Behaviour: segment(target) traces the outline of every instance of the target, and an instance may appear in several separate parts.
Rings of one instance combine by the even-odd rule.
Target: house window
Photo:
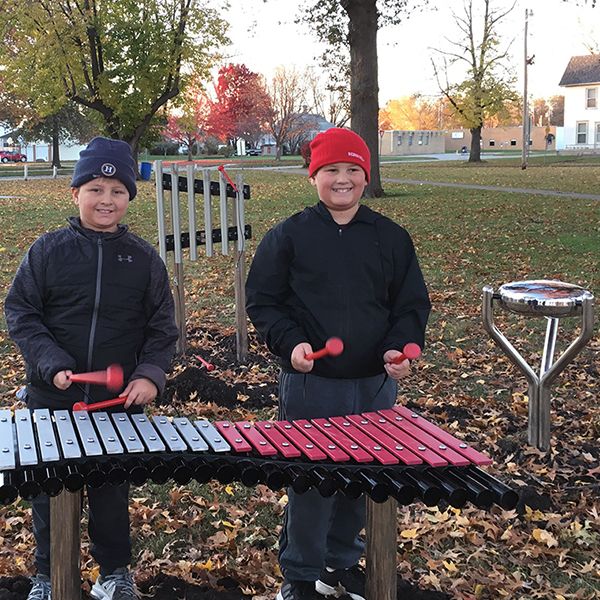
[[[517,144],[517,140],[515,139],[511,139],[510,142],[510,146],[516,146]]]
[[[489,140],[489,146],[491,147],[495,146],[495,140]]]
[[[587,136],[588,122],[578,122],[576,125],[576,144],[587,144]]]
[[[597,94],[598,88],[586,88],[586,108],[591,109],[597,109]]]
[[[596,122],[595,127],[595,143],[596,145],[600,144],[600,122]]]
[[[397,144],[398,146],[402,145],[403,142],[403,138],[402,134],[399,134],[397,140]]]

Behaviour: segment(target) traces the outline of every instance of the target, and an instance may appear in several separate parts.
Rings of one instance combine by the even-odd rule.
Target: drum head
[[[533,315],[559,318],[579,315],[582,311],[582,303],[585,298],[594,298],[589,292],[579,286],[555,280],[532,280],[530,281],[518,281],[502,285],[498,291],[500,298],[500,305],[507,310],[516,313],[526,315]]]

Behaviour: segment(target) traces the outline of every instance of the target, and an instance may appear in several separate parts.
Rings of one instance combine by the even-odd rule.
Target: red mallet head
[[[325,347],[327,351],[330,356],[338,356],[343,352],[344,348],[344,344],[341,339],[336,337],[332,337],[327,340]]]
[[[310,353],[305,356],[306,360],[313,360],[321,358],[325,356],[338,356],[343,352],[344,348],[344,344],[341,339],[336,337],[332,337],[327,340],[324,348],[315,352]]]
[[[410,360],[414,360],[418,358],[421,354],[421,349],[419,345],[415,343],[407,343],[404,347],[400,355],[390,361],[395,364],[400,364],[406,359]]]
[[[73,374],[68,378],[73,382],[94,384],[97,385],[105,385],[108,390],[113,391],[118,391],[123,388],[124,379],[123,370],[121,366],[117,364],[113,364],[103,371],[99,371],[77,374]]]

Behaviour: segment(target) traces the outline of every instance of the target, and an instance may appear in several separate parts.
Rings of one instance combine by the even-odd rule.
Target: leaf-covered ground
[[[415,241],[434,305],[425,353],[401,388],[399,399],[493,457],[491,472],[520,490],[522,501],[516,511],[434,508],[416,504],[398,511],[398,564],[403,588],[399,599],[590,599],[600,596],[600,450],[600,409],[597,401],[600,370],[600,342],[598,335],[561,375],[552,390],[553,447],[547,455],[526,446],[527,392],[525,380],[484,333],[480,318],[481,287],[519,279],[556,278],[582,285],[599,297],[600,203],[418,186],[387,186],[388,197],[369,203],[407,227]],[[276,559],[276,542],[286,495],[264,488],[194,484],[183,487],[148,485],[133,490],[131,508],[137,582],[149,598],[237,600],[241,598],[272,599],[281,581]],[[244,365],[236,365],[233,323],[232,257],[219,257],[186,264],[188,353],[176,361],[164,399],[153,409],[164,414],[204,415],[212,419],[271,418],[275,415],[277,368],[251,330],[249,361]],[[37,235],[62,223],[70,210],[63,180],[43,182],[2,182],[2,194],[18,197],[0,200],[3,229],[0,246],[0,294],[2,299],[22,253]],[[261,236],[273,224],[312,200],[312,188],[299,176],[248,171],[244,175],[252,190],[245,220],[253,225],[254,238],[248,245],[248,259]],[[32,570],[32,542],[28,504],[19,501],[0,510],[0,576],[0,598],[23,599],[27,584],[22,578]],[[545,324],[529,319],[498,314],[498,325],[533,366],[540,363]],[[0,331],[0,406],[15,406],[15,392],[23,381],[22,363],[2,324]],[[140,197],[132,204],[128,222],[148,239],[157,239],[152,184],[142,184]],[[468,182],[523,185],[517,167],[499,163],[470,177]],[[574,178],[572,190],[595,193],[594,187],[577,181],[597,181],[600,168],[586,165],[583,176]],[[84,537],[82,563],[84,589],[88,589],[97,572]],[[566,175],[549,166],[540,177],[546,189],[564,189]],[[578,334],[576,319],[561,321],[557,354]],[[417,165],[409,165],[395,169],[393,177],[418,178]],[[206,372],[196,354],[216,365],[215,371]],[[8,584],[22,589],[8,592]]]

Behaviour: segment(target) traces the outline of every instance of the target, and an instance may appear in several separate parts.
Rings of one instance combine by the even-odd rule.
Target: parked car
[[[15,151],[0,151],[0,160],[2,163],[15,162],[26,162],[27,160],[26,155]]]
[[[261,154],[261,150],[257,148],[246,148],[245,151],[247,156],[260,156]]]

